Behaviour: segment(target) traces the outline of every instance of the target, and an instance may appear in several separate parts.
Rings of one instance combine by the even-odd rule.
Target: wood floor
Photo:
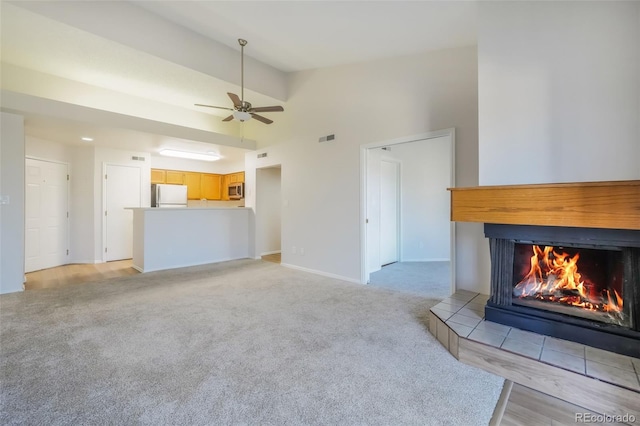
[[[595,413],[586,409],[521,385],[514,383],[503,415],[499,425],[504,426],[539,425],[573,425],[581,422],[576,422],[576,415],[595,415]],[[604,423],[590,423],[599,425]],[[610,424],[621,424],[619,423],[607,423]]]
[[[265,255],[261,257],[263,259],[262,260],[280,264],[281,262],[281,253],[274,253],[276,254]]]
[[[32,272],[26,274],[25,290],[61,287],[71,285],[75,285],[118,277],[138,274],[139,272],[132,267],[132,259],[115,261],[97,264],[71,264]]]

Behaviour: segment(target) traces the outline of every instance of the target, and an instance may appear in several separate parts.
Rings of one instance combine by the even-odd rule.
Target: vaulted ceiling
[[[258,105],[285,105],[288,97],[288,73],[475,44],[475,2],[423,1],[283,1],[161,1],[104,2],[78,1],[2,2],[2,110],[24,113],[27,118],[27,132],[67,142],[78,132],[86,133],[92,125],[106,134],[114,128],[118,129],[120,143],[140,143],[140,149],[153,151],[169,140],[182,143],[202,143],[251,149],[254,145],[243,139],[244,126],[265,126],[260,123],[221,123],[227,111],[194,107],[194,103],[231,106],[226,92],[240,93],[240,69],[239,36],[250,41],[245,50],[245,97]],[[68,104],[84,108],[82,115],[67,109]]]

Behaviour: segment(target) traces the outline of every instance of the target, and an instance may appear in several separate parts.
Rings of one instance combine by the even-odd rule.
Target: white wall
[[[480,181],[481,185],[640,179],[640,2],[482,2],[478,4],[479,16],[478,51],[479,71],[479,151]]]
[[[281,212],[282,208],[281,187],[281,168],[270,168],[258,169],[256,172],[256,206],[255,210],[256,224],[256,252],[258,256],[281,251]]]
[[[0,205],[1,212],[0,231],[0,287],[0,293],[9,293],[23,290],[24,272],[24,220],[25,210],[24,206],[25,158],[24,127],[24,118],[19,115],[1,112],[0,121],[0,196],[9,197],[9,203]]]
[[[402,261],[438,261],[450,259],[450,198],[447,189],[450,185],[451,167],[451,151],[449,137],[441,137],[423,141],[393,145],[390,151],[383,151],[383,155],[401,161],[401,245]]]
[[[457,140],[456,161],[458,186],[477,186],[477,67],[476,48],[470,47],[445,50],[423,54],[291,74],[290,97],[286,107],[288,112],[273,124],[250,137],[257,140],[260,147],[266,147],[281,156],[283,209],[282,218],[283,263],[360,282],[360,146],[364,144],[455,127]],[[457,288],[478,288],[477,270],[471,269],[479,260],[475,242],[483,240],[481,226],[458,227],[456,246],[458,257]],[[318,144],[318,137],[335,133],[336,140]],[[305,256],[291,254],[291,246],[305,247]],[[250,176],[250,162],[259,167],[260,162],[247,155],[247,176]],[[247,185],[255,188],[255,176],[247,178]]]
[[[94,190],[95,168],[94,160],[95,156],[95,149],[92,145],[74,147],[71,152],[71,183],[70,229],[71,241],[70,260],[75,263],[95,263],[95,247],[98,243],[95,238],[94,228],[96,221],[96,216],[94,212],[94,200],[97,195]]]

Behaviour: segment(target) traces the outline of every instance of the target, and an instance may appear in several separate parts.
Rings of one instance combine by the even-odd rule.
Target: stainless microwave
[[[229,199],[234,200],[243,199],[244,197],[244,183],[238,182],[240,183],[230,183],[228,186],[228,195]]]

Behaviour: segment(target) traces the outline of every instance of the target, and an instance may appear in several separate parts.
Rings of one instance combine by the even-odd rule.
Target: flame
[[[539,245],[533,245],[533,254],[530,260],[530,270],[525,276],[515,287],[513,292],[514,296],[521,298],[533,298],[546,301],[557,302],[590,310],[622,315],[623,299],[615,289],[604,289],[599,291],[597,286],[586,284],[578,270],[579,252],[572,256],[566,253],[557,253],[552,246],[545,246],[543,250]]]

